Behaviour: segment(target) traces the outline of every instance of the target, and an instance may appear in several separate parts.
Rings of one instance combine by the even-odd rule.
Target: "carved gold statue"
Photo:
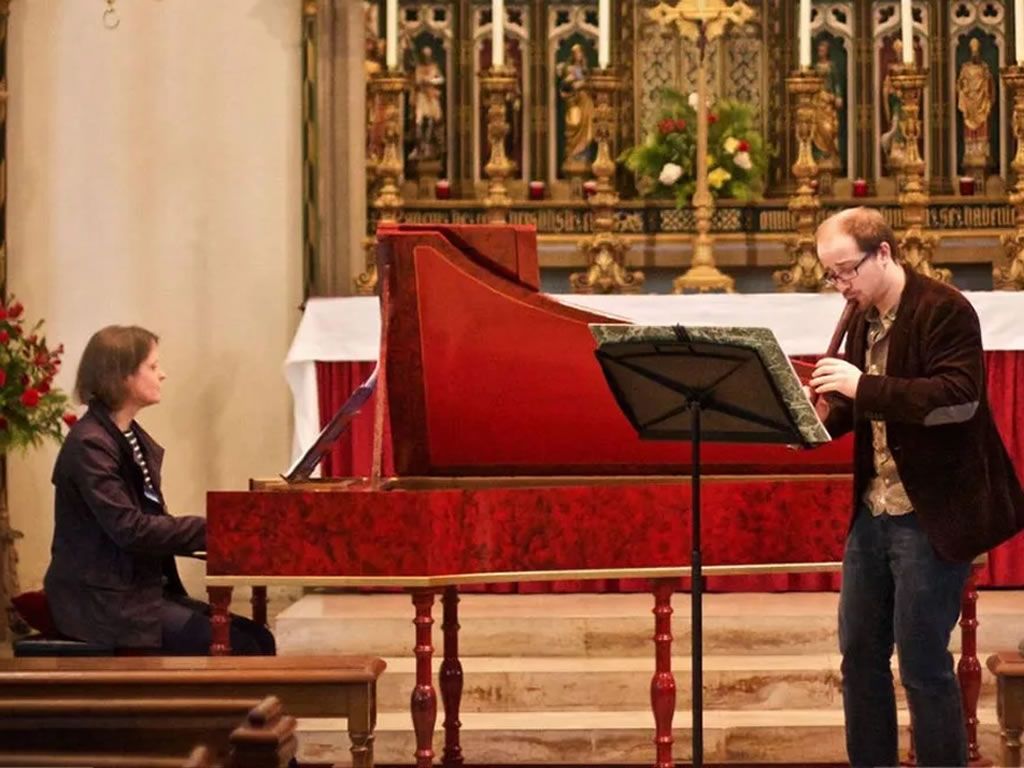
[[[897,39],[892,42],[893,58],[883,79],[882,88],[883,111],[885,120],[884,131],[881,137],[881,145],[884,157],[890,170],[897,171],[902,167],[904,157],[906,153],[906,140],[902,131],[902,103],[900,93],[894,86],[892,81],[893,69],[899,67],[902,61],[902,41]]]
[[[413,79],[414,96],[413,101],[416,135],[414,148],[409,159],[428,160],[440,158],[444,149],[444,118],[442,106],[442,86],[445,80],[435,59],[433,49],[425,45],[420,52],[420,60],[415,67]]]
[[[843,105],[842,90],[831,60],[828,40],[821,40],[817,47],[817,60],[814,65],[815,73],[822,78],[822,86],[816,95],[814,101],[815,111],[812,138],[815,151],[815,160],[820,170],[827,172],[834,171],[840,167],[839,128],[839,115]]]
[[[558,72],[560,79],[559,90],[565,102],[565,155],[562,168],[568,177],[581,176],[588,172],[590,164],[590,150],[594,139],[593,126],[593,117],[594,107],[592,98],[585,86],[587,81],[588,67],[584,51],[581,45],[577,43],[571,47],[569,61],[559,65]]]
[[[973,170],[980,174],[988,164],[990,154],[989,137],[989,118],[992,108],[995,94],[994,79],[988,66],[981,58],[981,43],[976,37],[969,40],[970,59],[962,65],[957,80],[957,107],[963,118],[964,130],[964,166],[969,173]]]

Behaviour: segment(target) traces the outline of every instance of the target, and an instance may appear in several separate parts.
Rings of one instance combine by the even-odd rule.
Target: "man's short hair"
[[[888,243],[894,261],[902,261],[894,232],[879,210],[863,206],[843,210],[827,219],[819,226],[816,234],[819,236],[828,230],[833,229],[852,238],[856,243],[859,250],[864,253],[874,253],[878,251],[882,243]]]
[[[137,326],[110,325],[94,333],[86,345],[77,372],[74,390],[76,398],[83,403],[88,403],[95,398],[112,410],[120,407],[126,396],[126,379],[135,372],[146,359],[160,338],[152,332]]]

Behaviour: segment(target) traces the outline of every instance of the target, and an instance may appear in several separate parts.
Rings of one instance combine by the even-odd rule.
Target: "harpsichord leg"
[[[458,608],[459,598],[457,586],[450,586],[445,589],[442,597],[443,617],[442,629],[444,641],[444,657],[440,670],[440,689],[445,712],[444,726],[445,732],[445,743],[442,764],[446,768],[455,768],[463,764],[463,759],[460,738],[461,723],[459,717],[463,687],[463,670],[459,656],[458,637],[460,626],[458,622]]]
[[[436,721],[436,693],[432,683],[432,628],[433,620],[431,614],[434,601],[434,593],[429,590],[415,590],[412,597],[416,614],[414,619],[416,642],[414,650],[416,658],[416,684],[411,695],[411,711],[417,746],[415,754],[417,768],[429,768],[433,762],[433,737]]]
[[[267,627],[267,586],[254,585],[251,589],[251,598],[252,618],[253,622],[261,626]]]
[[[656,659],[655,673],[651,683],[651,701],[655,722],[656,768],[673,768],[674,764],[672,752],[673,741],[672,724],[676,701],[676,683],[671,668],[672,636],[671,618],[672,614],[671,599],[676,581],[675,579],[657,579],[653,583],[655,627],[654,639]]]
[[[229,630],[230,626],[229,609],[233,588],[229,586],[208,586],[207,590],[211,608],[211,637],[210,656],[222,656],[231,654],[230,635]]]

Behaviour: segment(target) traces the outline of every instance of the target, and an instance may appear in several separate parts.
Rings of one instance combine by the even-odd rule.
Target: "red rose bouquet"
[[[0,453],[5,453],[13,448],[22,448],[40,444],[46,437],[62,441],[65,425],[74,424],[75,416],[68,411],[69,400],[66,394],[53,387],[53,380],[60,367],[63,344],[51,350],[41,332],[43,322],[39,321],[29,329],[25,326],[23,306],[12,298],[0,304]]]

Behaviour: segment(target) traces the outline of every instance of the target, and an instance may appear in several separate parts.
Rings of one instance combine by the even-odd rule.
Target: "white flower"
[[[697,92],[691,92],[688,97],[688,103],[690,107],[696,110],[698,106],[698,96]]]
[[[723,146],[726,152],[730,154],[734,154],[739,146],[739,141],[734,137],[730,136],[723,142]]]
[[[659,177],[659,182],[666,186],[670,186],[676,182],[681,177],[683,170],[680,165],[673,163],[666,163],[661,170]]]
[[[749,152],[740,152],[734,155],[733,160],[736,166],[745,170],[751,170],[752,166],[752,161]]]

